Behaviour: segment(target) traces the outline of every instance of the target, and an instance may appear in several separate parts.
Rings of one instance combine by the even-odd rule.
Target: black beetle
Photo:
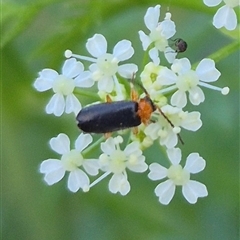
[[[95,104],[81,109],[76,118],[78,123],[78,127],[84,132],[89,133],[110,133],[116,131],[139,126],[141,123],[148,124],[150,120],[152,112],[153,112],[157,109],[161,114],[168,122],[173,128],[174,126],[173,124],[158,106],[154,105],[146,90],[142,85],[137,84],[142,88],[146,95],[145,97],[138,100],[137,102],[137,94],[132,90],[132,101],[121,101],[111,102],[110,98],[106,98],[109,100],[104,103]],[[179,134],[177,134],[180,141],[183,142]]]
[[[78,114],[76,118],[78,122],[78,126],[83,132],[92,133],[107,133],[129,128],[135,127],[141,124],[141,122],[146,123],[149,121],[152,112],[156,109],[151,99],[147,96],[139,100],[139,102],[135,101],[124,101],[108,102],[104,103],[96,104],[83,108]]]

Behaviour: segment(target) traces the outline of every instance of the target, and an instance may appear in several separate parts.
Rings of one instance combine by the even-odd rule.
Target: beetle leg
[[[136,135],[138,134],[138,128],[137,127],[133,127],[132,130],[133,134]]]
[[[111,103],[112,101],[112,100],[109,95],[106,95],[106,101],[107,103]]]
[[[132,88],[131,91],[131,99],[132,101],[136,101],[137,103],[138,99],[138,95],[136,91]]]
[[[108,133],[104,133],[104,137],[107,139],[111,137],[112,133],[110,132]]]

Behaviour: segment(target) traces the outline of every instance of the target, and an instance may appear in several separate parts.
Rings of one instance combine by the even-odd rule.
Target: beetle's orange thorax
[[[153,103],[149,97],[147,96],[139,100],[138,107],[138,114],[141,119],[141,122],[145,123],[143,124],[148,124],[149,121],[152,113],[153,112],[155,111],[155,108]]]

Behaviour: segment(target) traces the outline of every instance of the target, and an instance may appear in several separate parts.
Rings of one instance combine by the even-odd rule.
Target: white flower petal
[[[211,7],[219,5],[222,1],[223,0],[203,0],[204,4],[207,6]]]
[[[75,171],[70,172],[68,180],[68,189],[73,192],[77,192],[80,188],[88,188],[90,183],[88,176],[80,169],[73,170]]]
[[[114,82],[112,77],[107,77],[100,79],[98,82],[98,87],[99,91],[109,92],[107,93],[109,93],[113,91],[114,86]]]
[[[201,61],[198,65],[196,69],[197,74],[200,80],[204,81],[205,82],[213,82],[217,80],[220,76],[221,74],[215,67],[215,62],[211,59],[206,59],[206,58],[202,60]]]
[[[174,148],[170,149],[167,149],[167,154],[169,159],[173,165],[176,165],[180,163],[182,157],[181,150],[180,148]]]
[[[187,103],[187,99],[186,94],[184,91],[178,90],[172,95],[171,100],[171,105],[176,106],[180,108],[181,108],[185,107]]]
[[[141,173],[146,171],[148,169],[148,165],[145,162],[145,156],[140,156],[142,157],[139,157],[137,162],[133,164],[129,163],[131,164],[127,163],[127,165],[128,169],[134,172],[141,172]]]
[[[197,202],[198,197],[204,197],[208,195],[208,193],[207,189],[205,185],[201,183],[196,181],[190,180],[188,183],[183,186],[182,191],[183,194],[186,199],[189,203],[193,204]]]
[[[80,152],[84,151],[82,150],[85,149],[88,145],[89,147],[89,145],[93,140],[92,136],[89,134],[87,134],[81,133],[77,139],[76,138],[75,144],[75,148]]]
[[[128,194],[130,190],[131,189],[130,184],[126,178],[126,181],[122,182],[120,192],[120,194],[124,196]]]
[[[139,33],[139,37],[142,43],[143,49],[145,52],[151,43],[151,40],[148,35],[147,35],[142,31],[137,32]]]
[[[167,114],[172,115],[177,114],[182,112],[181,108],[170,106],[172,105],[165,105],[161,108],[162,110],[165,114]]]
[[[82,63],[78,61],[74,58],[69,58],[71,59],[67,59],[64,64],[62,68],[62,71],[63,75],[68,76],[66,77],[72,78],[76,77],[78,74],[84,70],[84,67]]]
[[[201,114],[198,112],[194,112],[196,111],[189,113],[188,112],[187,118],[182,121],[181,126],[182,127],[185,129],[192,131],[196,131],[202,126],[202,122],[200,118]]]
[[[65,106],[65,103],[63,95],[57,93],[53,95],[46,107],[46,113],[49,114],[53,113],[56,116],[61,116],[63,114]]]
[[[52,88],[52,80],[51,82],[47,80],[39,78],[38,77],[35,81],[33,86],[34,86],[37,91],[42,92],[46,91]]]
[[[139,153],[141,156],[142,152],[140,149],[139,142],[133,142],[129,144],[128,144],[124,150],[124,153],[128,156],[131,154],[136,154],[136,152],[140,151]]]
[[[41,165],[40,166],[40,171],[41,173],[45,173],[44,179],[48,185],[52,185],[58,182],[63,178],[65,173],[65,169],[64,169],[62,164],[60,160],[50,159],[43,161]]]
[[[57,159],[48,159],[46,160],[45,160],[41,163],[40,168],[40,172],[43,173],[49,173],[53,171],[56,171],[62,168],[63,166],[61,161]]]
[[[70,150],[70,141],[67,135],[62,133],[61,133],[56,137],[52,138],[50,141],[50,145],[53,150],[58,153],[62,155],[63,154],[68,153]]]
[[[149,167],[150,173],[149,172],[148,176],[150,179],[156,181],[154,180],[159,180],[165,178],[167,175],[167,169],[159,164],[157,163],[152,163],[152,165],[151,163]]]
[[[157,65],[161,64],[160,63],[159,52],[155,47],[149,50],[149,56],[154,64]]]
[[[174,22],[170,20],[165,20],[161,22],[160,25],[161,30],[162,28],[161,35],[163,36],[167,39],[171,38],[176,32],[176,27]]]
[[[83,161],[83,167],[86,172],[90,175],[93,175],[94,176],[98,174],[100,166],[98,160],[96,159],[85,159],[87,160]]]
[[[144,131],[144,133],[148,136],[153,140],[156,140],[159,136],[158,137],[158,132],[160,128],[160,125],[157,123],[151,123],[148,125],[147,126]]]
[[[123,77],[128,79],[132,79],[133,75],[138,71],[138,66],[134,64],[124,64],[118,67],[118,73]]]
[[[120,192],[121,195],[126,195],[130,190],[130,185],[128,181],[126,176],[123,174],[114,174],[110,180],[109,183],[109,190],[113,193],[114,193]]]
[[[172,70],[180,75],[184,74],[184,73],[189,71],[190,69],[191,71],[191,65],[190,61],[186,58],[181,58],[183,59],[175,59],[171,67]]]
[[[175,73],[171,70],[166,67],[162,67],[160,71],[158,76],[157,79],[161,85],[170,85],[176,83],[177,77]]]
[[[192,88],[189,91],[189,98],[190,102],[194,105],[198,105],[202,102],[204,102],[205,98],[205,96],[201,88],[197,86]]]
[[[81,107],[82,109],[81,104],[77,98],[72,94],[69,95],[67,95],[66,100],[66,107],[65,112],[68,114],[72,112],[76,113],[74,114],[77,115],[80,110],[81,110]]]
[[[44,176],[44,179],[48,185],[52,185],[58,182],[64,177],[65,171],[62,167],[60,170],[59,168],[59,170],[48,173]]]
[[[115,152],[116,147],[115,149],[115,143],[113,138],[111,137],[107,139],[106,142],[102,143],[101,144],[101,149],[103,152],[104,153],[108,155],[110,155],[114,150]]]
[[[200,157],[198,153],[191,153],[187,158],[186,163],[184,169],[185,169],[189,172],[193,174],[197,173],[201,171],[205,168],[206,164],[206,161],[201,157]]]
[[[97,58],[103,54],[105,54],[107,51],[107,42],[104,36],[100,34],[95,34],[92,38],[88,39],[87,44],[86,42],[86,47],[89,53],[93,56]]]
[[[53,85],[53,81],[58,77],[58,73],[54,70],[50,69],[43,69],[40,73],[39,71],[39,76],[34,83],[33,87],[34,86],[35,87],[37,91],[42,92],[51,89]]]
[[[90,65],[89,68],[90,72],[93,73],[99,70],[98,67],[99,66],[95,63],[94,63]]]
[[[169,63],[173,63],[176,58],[176,57],[178,53],[170,47],[166,47],[166,50],[164,52],[165,57]]]
[[[213,24],[216,28],[220,29],[218,28],[224,27],[228,30],[234,30],[237,26],[237,17],[235,12],[232,8],[225,5],[218,9],[218,10],[214,16],[213,20]]]
[[[174,148],[177,144],[178,142],[178,138],[176,134],[177,133],[175,133],[171,130],[172,131],[168,131],[168,133],[166,137],[164,138],[160,138],[160,143],[161,145],[165,145],[168,149]]]
[[[160,16],[160,5],[156,5],[155,7],[149,7],[144,17],[144,21],[146,26],[150,31],[157,27],[159,18]]]
[[[118,42],[115,46],[113,50],[113,56],[117,58],[119,61],[123,61],[128,59],[132,57],[134,53],[134,50],[130,41],[128,40],[123,40],[119,42]]]
[[[93,86],[94,85],[94,81],[91,77],[91,72],[89,71],[83,71],[85,72],[81,72],[75,79],[74,78],[75,84],[76,87],[89,88]]]
[[[155,189],[155,194],[159,197],[159,201],[163,204],[165,205],[169,204],[169,203],[172,199],[174,195],[176,186],[174,184],[171,180],[167,180],[164,182],[159,184]]]

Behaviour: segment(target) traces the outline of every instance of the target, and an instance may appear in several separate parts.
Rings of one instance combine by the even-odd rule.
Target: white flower
[[[159,65],[154,64],[153,62],[149,62],[149,63],[145,65],[144,69],[140,75],[142,84],[147,91],[149,95],[150,97],[151,95],[151,100],[155,102],[159,102],[157,103],[162,106],[167,104],[167,98],[163,95],[158,92],[163,88],[163,87],[157,79],[161,71],[164,67]]]
[[[159,65],[152,62],[150,62],[144,66],[144,69],[140,75],[142,84],[143,84],[144,88],[148,89],[149,90],[153,88],[154,89],[158,90],[162,88],[162,86],[157,83],[156,80],[158,76],[160,71],[163,67]]]
[[[159,21],[160,13],[160,5],[156,5],[158,6],[148,8],[148,9],[144,17],[144,21],[146,26],[150,31],[150,35],[146,35],[143,31],[139,31],[139,36],[142,43],[143,48],[145,51],[150,47],[149,55],[155,64],[159,64],[160,62],[158,55],[158,52],[164,52],[166,57],[167,52],[171,52],[171,50],[168,46],[168,39],[172,37],[176,32],[175,28],[175,24],[171,19],[171,14],[167,11],[165,18],[162,22],[157,22]],[[153,44],[153,48],[151,44]]]
[[[165,205],[169,204],[173,197],[175,192],[176,186],[182,186],[182,191],[183,195],[188,202],[192,204],[196,203],[199,197],[204,197],[208,195],[207,189],[205,185],[199,182],[190,179],[190,174],[194,174],[200,172],[205,168],[206,162],[202,157],[200,157],[198,153],[192,153],[187,157],[186,164],[184,168],[179,164],[181,159],[181,151],[178,147],[174,149],[167,149],[168,158],[169,158],[172,164],[169,169],[166,168],[157,163],[153,163],[149,166],[150,172],[147,176],[152,180],[160,180],[167,177],[169,179],[161,183],[155,188],[155,193],[159,199],[160,202]]]
[[[172,148],[176,146],[177,145],[179,136],[177,135],[181,132],[181,127],[187,130],[192,131],[196,131],[202,126],[202,122],[200,118],[200,113],[196,111],[190,112],[185,112],[180,108],[174,107],[170,105],[166,105],[161,108],[161,110],[174,126],[174,127],[170,125],[170,123],[160,114],[159,113],[158,121],[151,123],[145,128],[144,133],[148,136],[153,140],[155,140],[159,138],[159,144],[164,145],[168,148]]]
[[[78,99],[74,96],[73,92],[75,87],[82,87],[84,88],[93,86],[93,80],[90,79],[90,71],[84,71],[84,67],[82,63],[73,58],[65,61],[65,62],[62,68],[62,73],[58,74],[55,70],[49,69],[43,69],[40,73],[39,71],[39,76],[34,83],[34,87],[41,92],[51,89],[53,90],[54,94],[50,100],[46,107],[46,111],[49,115],[52,113],[57,116],[61,116],[64,111],[68,113],[75,112],[75,116],[81,109],[81,105]]]
[[[88,39],[86,46],[87,50],[94,57],[86,57],[74,54],[69,50],[66,51],[65,54],[66,57],[74,57],[92,62],[89,68],[92,74],[93,79],[98,82],[98,90],[103,91],[110,93],[113,89],[115,84],[117,85],[118,83],[116,75],[118,72],[122,77],[127,78],[132,78],[133,74],[138,71],[137,65],[133,64],[125,64],[119,65],[120,62],[128,59],[132,57],[134,53],[134,50],[132,46],[130,41],[126,40],[123,40],[117,43],[113,49],[113,54],[107,53],[107,42],[104,36],[100,34],[95,34],[92,38]]]
[[[126,89],[124,85],[119,83],[117,87],[116,88],[116,84],[114,87],[112,92],[110,93],[107,92],[103,90],[104,91],[98,91],[98,94],[100,98],[104,101],[106,101],[106,100],[109,96],[112,102],[125,100],[129,97],[129,93],[126,92]],[[120,88],[120,92],[119,90]]]
[[[146,125],[142,123],[137,127],[137,131],[131,131],[130,138],[132,142],[138,142],[139,144],[139,146],[141,150],[145,150],[145,149],[150,147],[153,143],[154,142],[152,138],[151,137],[146,135],[144,132],[144,131],[146,127]]]
[[[92,138],[90,134],[81,134],[77,139],[75,143],[75,149],[70,150],[70,140],[66,134],[61,133],[57,137],[50,139],[50,145],[53,150],[59,154],[62,155],[60,160],[56,159],[48,159],[42,162],[40,166],[40,172],[45,174],[44,179],[48,185],[52,185],[60,181],[64,176],[65,172],[69,172],[68,183],[68,189],[73,192],[77,192],[81,187],[84,191],[89,188],[89,178],[85,172],[86,172],[90,175],[97,175],[99,168],[98,160],[94,159],[84,159],[81,153],[83,149],[84,149],[92,142]],[[83,167],[84,171],[79,168]]]
[[[209,82],[214,82],[220,77],[221,73],[215,68],[215,64],[213,60],[206,58],[200,61],[195,71],[191,69],[190,61],[187,58],[175,59],[171,67],[171,70],[165,67],[160,72],[158,78],[159,84],[166,85],[172,85],[166,89],[160,90],[160,94],[169,91],[171,91],[177,88],[178,90],[172,95],[171,100],[171,104],[180,108],[186,107],[187,101],[186,92],[189,92],[189,99],[192,104],[198,105],[206,99],[203,92],[199,86],[201,86],[220,91],[224,95],[228,94],[229,90],[229,87],[220,88],[210,85]]]
[[[240,4],[239,0],[203,0],[204,4],[210,7],[213,7],[218,5],[222,2],[226,3],[225,4],[225,5],[218,9],[213,19],[213,25],[217,28],[225,27],[228,30],[234,30],[237,26],[237,16],[233,8],[240,5]]]
[[[105,141],[107,142],[101,143],[101,148],[103,152],[99,157],[101,169],[106,172],[102,176],[90,185],[91,187],[107,176],[111,173],[113,174],[109,182],[109,188],[110,192],[115,193],[119,192],[122,195],[126,195],[130,190],[130,183],[128,182],[126,170],[127,169],[134,172],[142,172],[146,171],[148,167],[145,162],[145,158],[142,153],[137,142],[133,142],[126,146],[125,150],[121,150],[119,145],[123,140],[121,136],[114,138],[110,138]]]

